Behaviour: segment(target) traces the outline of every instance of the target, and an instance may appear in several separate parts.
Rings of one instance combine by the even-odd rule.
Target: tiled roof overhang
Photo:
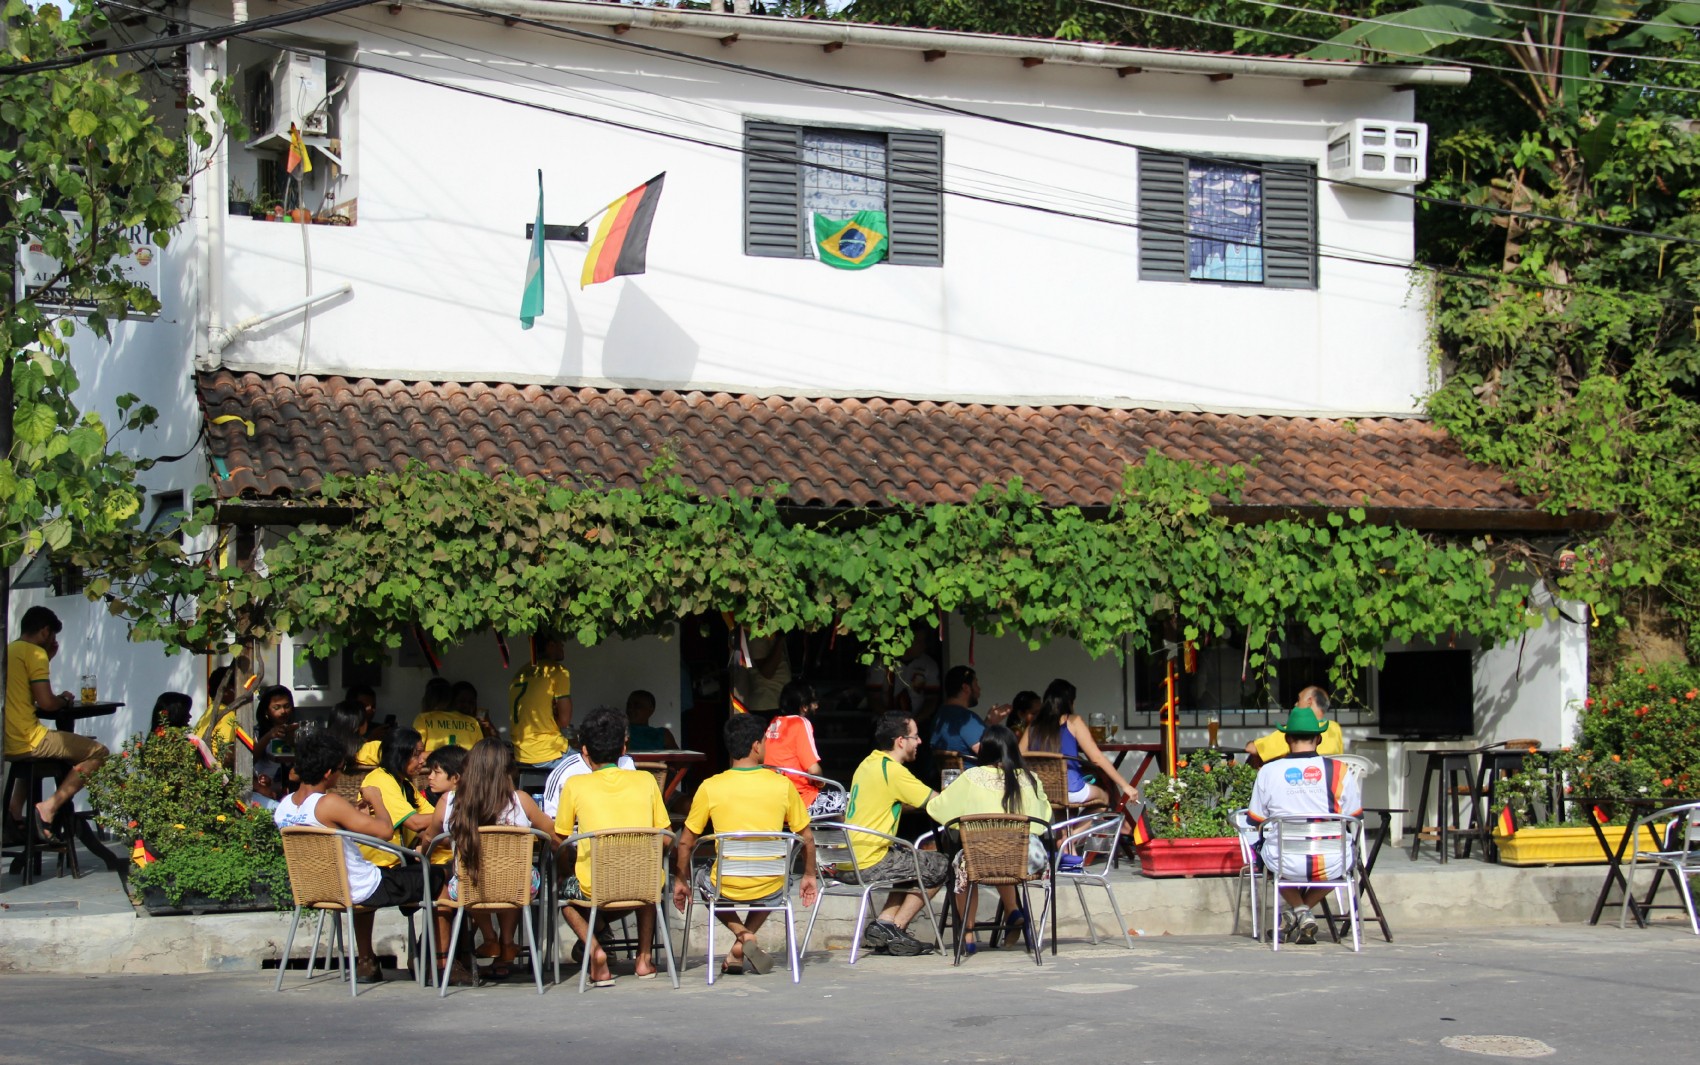
[[[732,393],[483,383],[439,383],[258,374],[222,370],[199,374],[198,387],[226,513],[266,522],[306,518],[325,475],[400,469],[414,457],[439,470],[467,466],[559,482],[635,486],[658,455],[671,448],[685,483],[708,494],[743,492],[778,481],[790,486],[780,502],[799,509],[881,508],[893,503],[967,502],[981,485],[1019,478],[1051,504],[1105,508],[1120,488],[1122,469],[1154,448],[1173,458],[1248,468],[1241,502],[1218,509],[1243,520],[1365,507],[1374,519],[1425,529],[1555,531],[1596,526],[1608,519],[1599,514],[1548,515],[1508,485],[1496,469],[1469,461],[1443,431],[1421,419],[1378,417],[1356,419],[1139,410],[1081,405],[1036,406],[878,399],[781,398]],[[221,415],[236,415],[254,425],[252,437],[240,421],[212,422]]]

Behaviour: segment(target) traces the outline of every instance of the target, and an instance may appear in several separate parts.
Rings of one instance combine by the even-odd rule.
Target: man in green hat
[[[1259,770],[1249,807],[1249,819],[1254,827],[1274,818],[1346,814],[1354,817],[1363,814],[1360,784],[1343,763],[1320,755],[1316,749],[1327,727],[1312,708],[1301,706],[1292,710],[1281,729],[1290,750],[1286,756],[1266,764]],[[1310,910],[1326,896],[1330,888],[1282,888],[1281,895],[1288,908],[1278,930],[1283,939],[1308,945],[1315,942],[1317,922]],[[1330,847],[1325,854],[1282,853],[1281,876],[1292,879],[1339,879],[1345,859],[1338,848]],[[1260,847],[1266,864],[1274,864],[1276,842],[1266,838]],[[1318,859],[1323,868],[1314,868]]]

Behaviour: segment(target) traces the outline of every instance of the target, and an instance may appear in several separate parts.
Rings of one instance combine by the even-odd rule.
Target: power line
[[[482,21],[499,17],[507,24],[537,29],[606,47],[632,49],[759,77],[825,90],[894,101],[957,116],[1143,152],[1162,157],[1188,159],[1187,153],[973,110],[892,91],[835,83],[709,57],[624,38],[613,38],[517,15],[496,15],[450,0],[430,0],[434,5],[460,11]],[[1622,236],[1636,236],[1683,245],[1700,246],[1700,239],[1648,231],[1561,216],[1469,202],[1405,190],[1388,189],[1314,173],[1310,181],[1501,217],[1525,219]],[[1267,167],[1250,161],[1236,164],[1263,174]],[[1113,7],[1128,6],[1101,0],[1091,1]]]
[[[87,50],[53,58],[0,67],[0,76],[18,76],[73,67],[95,59],[222,40],[248,33],[277,28],[376,3],[380,0],[330,0],[298,11],[282,13],[244,23],[165,36],[127,44]]]
[[[1238,0],[1238,2],[1297,13],[1319,15],[1359,24],[1405,29],[1461,40],[1468,40],[1503,45],[1517,45],[1534,50],[1583,55],[1609,59],[1635,59],[1647,62],[1658,62],[1685,65],[1700,65],[1700,60],[1679,57],[1637,56],[1621,52],[1605,51],[1518,39],[1514,37],[1494,37],[1455,30],[1407,27],[1380,17],[1366,18],[1341,13],[1321,12],[1309,8],[1267,0]],[[1563,14],[1549,10],[1550,14]],[[1338,46],[1346,46],[1343,41]]]

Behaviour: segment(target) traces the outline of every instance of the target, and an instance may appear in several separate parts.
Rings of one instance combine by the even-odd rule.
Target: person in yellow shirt
[[[894,836],[903,807],[924,808],[935,793],[911,773],[904,764],[913,760],[921,743],[915,719],[907,711],[889,711],[881,716],[875,730],[875,750],[865,758],[853,775],[845,822]],[[860,833],[850,833],[857,865],[866,879],[889,879],[909,882],[890,893],[878,917],[864,928],[864,940],[876,951],[910,957],[935,948],[912,937],[906,930],[925,902],[949,878],[949,860],[936,851],[920,851],[917,857],[906,849],[892,850],[888,841]]]
[[[33,806],[40,825],[30,830],[42,832],[52,825],[61,808],[83,788],[86,778],[109,757],[109,749],[91,738],[45,728],[36,712],[61,710],[75,703],[71,691],[54,692],[49,681],[49,660],[58,652],[58,635],[63,626],[52,610],[36,605],[26,610],[20,624],[20,637],[8,646],[4,716],[4,755],[8,758],[56,759],[72,763],[72,767],[53,794]],[[6,801],[9,816],[16,822],[24,821],[26,797],[20,783]]]
[[[814,906],[819,893],[812,830],[799,792],[788,779],[764,766],[766,721],[757,714],[733,714],[724,725],[724,738],[732,768],[705,781],[696,791],[677,848],[673,901],[678,910],[685,911],[692,885],[691,854],[704,828],[712,822],[716,833],[792,831],[802,837],[805,868],[799,889],[804,906]],[[771,911],[754,909],[741,918],[732,911],[715,914],[735,938],[722,967],[722,973],[739,974],[748,969],[762,975],[772,971],[772,958],[756,943],[756,934]],[[717,880],[724,899],[764,904],[785,892],[785,877],[726,877]],[[703,867],[693,885],[705,901],[715,897],[714,873]]]
[[[568,778],[562,785],[555,822],[557,836],[614,829],[667,829],[671,823],[658,785],[651,772],[621,769],[617,761],[626,750],[628,721],[621,710],[603,706],[591,712],[579,729],[580,754],[593,771]],[[598,987],[612,986],[613,978],[606,953],[592,935],[585,912],[574,906],[565,906],[562,914],[589,951],[590,979]],[[561,886],[561,899],[585,901],[592,897],[590,842],[579,843],[574,874],[566,878]],[[651,957],[656,910],[648,906],[637,910],[639,944],[635,972],[639,980],[652,978],[657,974]]]
[[[561,663],[565,648],[564,641],[555,634],[539,635],[539,655],[534,662],[518,671],[511,682],[509,691],[512,738],[521,768],[553,768],[568,752],[566,734],[572,723],[571,674]]]
[[[413,725],[414,730],[422,735],[428,753],[446,745],[455,745],[469,749],[487,735],[481,723],[474,718],[453,708],[453,687],[445,678],[433,677],[427,683],[422,697],[421,710]]]
[[[366,775],[361,784],[361,797],[370,809],[392,827],[389,843],[415,849],[429,840],[420,838],[433,827],[434,806],[415,787],[413,781],[423,770],[426,754],[422,739],[416,730],[405,728],[393,730],[382,743],[379,767]],[[402,860],[392,853],[372,848],[362,848],[368,860],[381,868],[398,864]],[[447,849],[433,857],[433,862],[439,864],[448,859]]]
[[[1247,763],[1255,767],[1286,756],[1290,752],[1287,740],[1281,731],[1277,730],[1248,743],[1245,749],[1252,757]],[[1297,706],[1313,709],[1318,719],[1322,719],[1330,709],[1330,698],[1319,686],[1309,686],[1299,693]],[[1317,753],[1326,756],[1344,753],[1343,732],[1337,721],[1326,720],[1326,729],[1317,748]]]

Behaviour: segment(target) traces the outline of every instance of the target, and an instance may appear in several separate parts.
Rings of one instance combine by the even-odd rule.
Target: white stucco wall
[[[1115,403],[1347,412],[1411,411],[1426,382],[1422,313],[1403,270],[1322,259],[1320,291],[1139,281],[1134,228],[946,196],[944,267],[891,267],[844,273],[811,261],[744,256],[741,154],[597,124],[366,71],[358,72],[359,225],[346,229],[228,220],[222,321],[228,323],[348,281],[354,294],[314,311],[306,371],[377,376],[660,384],[796,394],[1094,398]],[[360,62],[735,148],[746,117],[944,133],[947,189],[1127,222],[1136,220],[1134,151],[893,103],[810,89],[672,59],[413,9],[347,13],[312,29],[326,44],[357,48]],[[740,42],[731,49],[697,38],[635,30],[624,38],[839,82],[864,84],[1014,119],[1180,150],[1322,160],[1329,128],[1357,115],[1408,119],[1413,97],[1383,87],[1149,73],[1122,80],[1112,71],[960,56],[925,64],[915,52]],[[516,322],[540,167],[545,173],[549,221],[573,224],[661,170],[668,174],[644,275],[578,290],[583,244],[548,245],[547,313],[530,333]],[[1398,261],[1412,252],[1409,200],[1324,185],[1317,194],[1323,252]],[[224,353],[229,366],[294,372],[302,357],[302,317],[296,314],[257,331]]]

